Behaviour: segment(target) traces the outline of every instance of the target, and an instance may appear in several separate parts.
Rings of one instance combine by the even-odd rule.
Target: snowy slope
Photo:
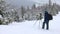
[[[51,21],[50,22],[50,26],[49,30],[47,30],[43,29],[45,30],[41,29],[41,27],[43,20],[42,21],[41,23],[40,21],[40,29],[38,24],[39,22],[38,20],[37,23],[35,19],[35,21],[25,21],[20,23],[14,22],[12,24],[6,25],[0,25],[0,34],[60,34],[60,26],[59,28],[60,24],[60,13],[58,14],[56,14],[58,15],[53,17],[55,18]],[[36,22],[36,24],[34,26],[33,24]]]

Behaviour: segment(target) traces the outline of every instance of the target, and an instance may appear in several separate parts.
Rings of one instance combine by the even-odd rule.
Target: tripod
[[[42,21],[43,20],[35,20],[37,21],[32,25],[36,26],[34,25],[38,24],[38,28],[40,29],[40,24]],[[40,22],[38,23],[37,24],[38,21]]]

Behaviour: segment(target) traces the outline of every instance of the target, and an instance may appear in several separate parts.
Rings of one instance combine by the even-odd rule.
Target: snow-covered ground
[[[0,25],[0,34],[60,34],[60,13],[58,14],[56,14],[58,15],[53,17],[55,18],[51,21],[50,21],[49,25],[50,23],[49,27],[50,25],[49,30],[45,30],[44,28],[44,31],[41,27],[42,27],[43,19],[41,23],[40,21],[40,26],[40,29],[38,24],[39,22],[38,20],[37,22],[35,21],[37,20],[32,21],[28,21],[20,22],[16,23],[18,22],[13,22],[12,24],[6,25]],[[36,24],[33,23],[35,23],[36,22]]]

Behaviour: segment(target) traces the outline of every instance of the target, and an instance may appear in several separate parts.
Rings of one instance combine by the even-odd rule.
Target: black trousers
[[[49,20],[44,20],[42,27],[43,30],[45,28],[45,24],[46,24],[46,28],[48,31],[49,27]]]

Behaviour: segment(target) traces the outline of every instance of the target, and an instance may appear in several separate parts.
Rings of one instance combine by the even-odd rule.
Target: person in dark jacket
[[[49,27],[49,18],[48,13],[49,12],[45,11],[44,20],[42,27],[43,30],[45,28],[45,24],[46,24],[46,28],[48,31]]]

